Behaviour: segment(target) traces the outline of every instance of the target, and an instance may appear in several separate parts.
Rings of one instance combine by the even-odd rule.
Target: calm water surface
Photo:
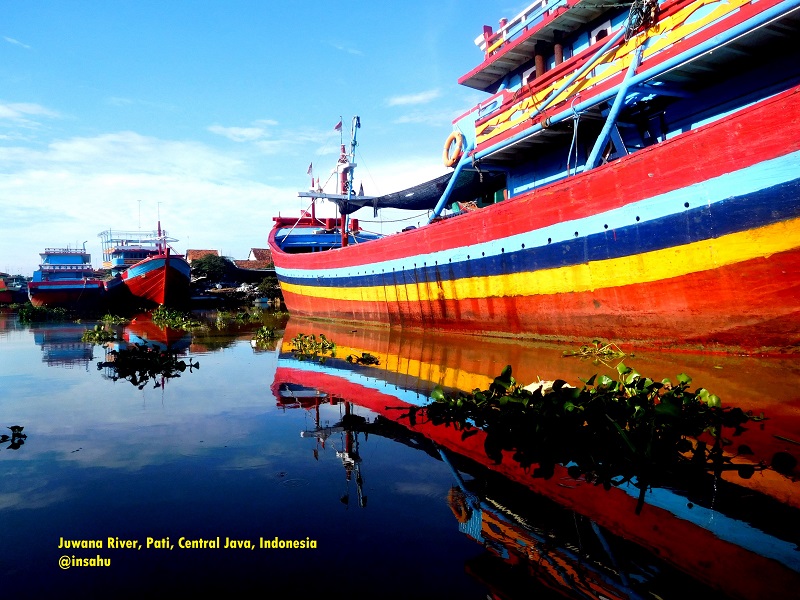
[[[291,319],[273,344],[253,348],[254,325],[169,333],[142,322],[119,329],[124,342],[168,343],[187,367],[178,377],[139,377],[134,385],[114,368],[110,348],[79,341],[94,324],[57,323],[22,325],[8,312],[0,314],[0,434],[21,425],[26,438],[15,437],[0,445],[0,582],[30,597],[83,597],[162,592],[237,593],[246,597],[276,593],[333,598],[354,598],[681,597],[690,589],[712,597],[789,597],[800,585],[799,506],[796,466],[781,474],[770,468],[745,481],[734,476],[712,481],[705,491],[651,490],[641,515],[635,515],[636,491],[604,488],[557,474],[546,482],[508,460],[497,466],[487,458],[480,439],[402,418],[407,406],[424,403],[435,384],[451,390],[483,388],[509,363],[519,381],[562,378],[574,383],[606,367],[561,357],[562,347],[350,328]],[[644,354],[625,361],[647,376],[662,378],[686,372],[727,402],[766,412],[771,419],[745,433],[752,461],[769,460],[778,452],[798,456],[800,409],[798,366],[793,361]],[[323,335],[337,343],[336,357],[325,361],[299,360],[291,351],[291,339],[301,333]],[[245,543],[255,548],[180,548],[181,544],[211,545]],[[345,358],[374,355],[380,364],[361,366]],[[58,548],[72,541],[99,548]],[[136,539],[135,548],[109,547],[109,537],[119,546]],[[306,548],[259,547],[277,542]],[[77,566],[83,560],[105,566]]]

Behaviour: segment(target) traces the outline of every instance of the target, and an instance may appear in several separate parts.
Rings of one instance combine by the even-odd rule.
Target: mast
[[[360,119],[357,115],[353,117],[352,125],[350,154],[348,155],[345,145],[341,144],[341,152],[339,160],[340,176],[340,194],[347,197],[348,202],[344,204],[340,207],[341,219],[341,247],[348,246],[347,219],[345,208],[353,196],[353,189],[354,169],[357,165],[353,162],[355,157],[355,151],[357,144],[357,131],[360,127]]]

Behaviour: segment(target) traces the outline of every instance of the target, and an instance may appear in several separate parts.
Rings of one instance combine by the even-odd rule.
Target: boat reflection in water
[[[736,465],[756,467],[752,477],[741,477],[736,469],[708,474],[703,464],[697,477],[662,487],[649,487],[640,506],[639,491],[631,481],[608,487],[570,476],[560,464],[550,477],[534,477],[536,464],[526,469],[514,460],[513,448],[503,450],[501,463],[488,458],[484,432],[432,424],[421,411],[409,418],[409,408],[427,405],[436,385],[448,392],[485,390],[507,365],[512,365],[515,379],[522,383],[561,379],[577,386],[596,372],[618,379],[617,367],[562,356],[564,347],[388,330],[354,330],[346,325],[291,319],[284,334],[273,391],[281,406],[315,411],[315,428],[302,435],[316,436],[319,448],[331,434],[350,436],[351,444],[337,450],[353,474],[359,458],[357,434],[386,436],[427,452],[450,465],[455,483],[447,499],[459,529],[486,549],[465,568],[499,597],[515,597],[513,590],[524,590],[525,595],[550,589],[571,597],[675,597],[688,588],[713,596],[747,598],[784,597],[800,586],[800,500],[797,464],[800,425],[799,366],[791,360],[653,353],[626,357],[624,363],[656,381],[685,372],[693,377],[692,388],[704,387],[720,397],[724,405],[767,416],[765,420],[747,423],[732,439],[730,460]],[[335,343],[335,355],[292,352],[304,334]],[[319,406],[333,402],[345,407],[339,423],[320,428]],[[356,415],[359,408],[374,412],[370,420]]]
[[[94,344],[83,341],[82,336],[91,327],[83,324],[66,322],[64,323],[34,323],[30,325],[34,338],[35,343],[42,348],[42,361],[51,366],[66,368],[82,367],[88,370],[88,365],[93,360]]]
[[[163,387],[167,380],[179,377],[185,372],[191,372],[200,365],[189,358],[187,362],[179,357],[184,356],[191,343],[191,334],[185,331],[157,325],[146,315],[139,315],[119,331],[119,341],[105,343],[105,360],[97,364],[98,370],[102,370],[105,377],[114,381],[123,379],[142,389],[152,380],[154,387]]]

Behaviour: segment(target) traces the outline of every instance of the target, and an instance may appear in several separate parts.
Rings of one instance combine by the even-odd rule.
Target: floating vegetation
[[[630,482],[640,490],[637,512],[641,511],[646,490],[652,486],[659,487],[701,474],[735,470],[742,478],[748,478],[765,465],[735,464],[722,451],[733,443],[722,435],[726,428],[736,435],[744,431],[743,424],[764,419],[736,408],[723,408],[719,398],[702,387],[690,392],[691,378],[684,374],[678,375],[675,385],[668,380],[657,382],[620,363],[617,381],[605,375],[593,376],[579,389],[559,380],[522,387],[514,379],[509,365],[488,389],[448,397],[439,386],[432,393],[433,402],[423,407],[410,409],[407,415],[413,425],[421,415],[434,424],[455,427],[465,439],[483,430],[485,452],[497,465],[503,461],[505,452],[511,452],[514,460],[525,468],[532,468],[534,477],[551,478],[557,465],[566,465],[569,476],[609,488]],[[748,454],[747,446],[740,446],[739,454]]]
[[[203,326],[203,324],[188,313],[162,306],[153,310],[151,317],[154,323],[160,327],[170,327],[174,329],[191,329]]]
[[[64,307],[57,307],[35,306],[30,303],[26,303],[19,306],[18,311],[18,317],[21,323],[26,323],[56,321],[62,321],[69,320],[70,316],[69,312]]]
[[[299,333],[292,341],[292,351],[298,360],[317,360],[323,363],[328,356],[335,357],[336,344],[328,339],[321,333],[319,341],[314,334],[310,335]]]
[[[113,325],[125,325],[131,322],[129,318],[128,318],[110,314],[105,314],[100,320],[105,323]]]
[[[251,310],[225,311],[217,311],[217,326],[220,327],[232,322],[235,323],[251,323],[261,321],[263,316],[263,311],[257,307]]]
[[[4,449],[16,450],[20,448],[25,442],[27,435],[22,433],[24,426],[15,425],[6,428],[11,431],[11,435],[5,434],[0,435],[0,443],[4,444],[10,441],[10,444]]]
[[[84,331],[81,337],[81,341],[94,343],[97,344],[101,344],[110,341],[114,341],[116,338],[115,334],[104,326],[97,323],[93,329]]]
[[[265,344],[274,340],[278,337],[277,336],[275,328],[268,327],[266,326],[262,326],[255,332],[253,340],[256,344],[256,345]]]
[[[593,358],[597,362],[603,362],[627,356],[616,344],[612,343],[605,344],[600,340],[594,339],[590,345],[583,345],[577,350],[565,350],[562,355],[565,357],[571,357],[576,356],[582,358]]]
[[[370,353],[363,352],[360,357],[354,354],[352,354],[346,357],[346,361],[350,363],[354,363],[364,365],[379,365],[380,363],[379,359]]]
[[[123,378],[142,390],[151,379],[155,388],[161,387],[167,379],[179,377],[187,370],[199,369],[199,362],[186,361],[179,359],[175,352],[161,350],[156,345],[142,344],[134,344],[125,349],[110,351],[107,355],[107,361],[97,363],[98,370],[105,368],[112,372],[111,378],[114,382]]]

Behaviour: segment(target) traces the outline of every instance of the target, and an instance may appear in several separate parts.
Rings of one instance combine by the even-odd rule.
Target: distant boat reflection
[[[685,584],[727,597],[754,598],[785,596],[800,585],[800,501],[797,464],[800,423],[799,368],[795,361],[718,356],[647,354],[625,360],[642,374],[657,380],[685,372],[694,378],[693,387],[704,387],[722,398],[723,403],[766,415],[767,420],[748,424],[729,447],[736,463],[765,467],[746,480],[733,471],[704,477],[684,488],[649,488],[641,514],[636,514],[639,490],[629,483],[608,489],[568,475],[566,466],[558,466],[551,477],[536,477],[513,459],[513,448],[506,448],[499,464],[490,458],[482,432],[435,425],[424,418],[408,419],[409,408],[426,405],[437,384],[450,392],[486,389],[506,365],[512,365],[518,382],[563,379],[574,385],[596,373],[618,376],[614,366],[561,357],[564,347],[388,330],[354,330],[344,325],[292,319],[285,330],[273,390],[280,406],[318,412],[320,404],[339,403],[347,408],[340,421],[328,427],[306,432],[322,443],[335,432],[355,440],[358,433],[390,437],[438,457],[452,468],[454,486],[447,499],[460,530],[485,548],[486,554],[467,565],[467,570],[500,597],[516,597],[513,590],[554,590],[569,597],[626,598],[676,596]],[[335,356],[292,352],[292,340],[303,334],[321,336],[335,343]],[[362,407],[379,414],[371,423],[354,417],[350,407]],[[371,358],[360,363],[355,357]]]
[[[90,327],[84,324],[66,322],[49,323],[30,323],[30,328],[33,333],[35,343],[42,348],[42,361],[51,366],[66,368],[81,366],[88,369],[88,365],[93,360],[94,347],[93,343],[81,341],[82,336]]]

